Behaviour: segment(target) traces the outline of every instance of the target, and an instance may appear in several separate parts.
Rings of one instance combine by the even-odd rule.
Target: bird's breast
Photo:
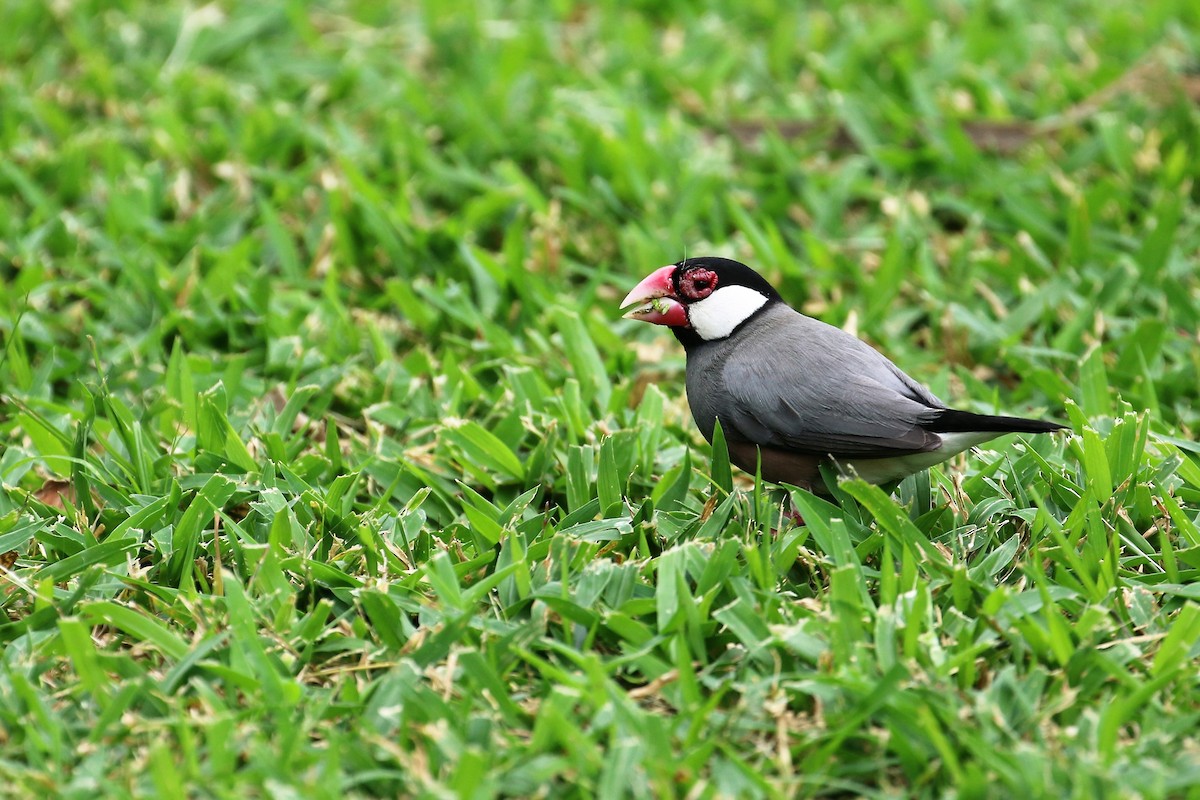
[[[694,420],[705,439],[711,442],[716,420],[723,410],[728,411],[733,401],[726,388],[723,375],[723,368],[728,355],[722,343],[713,343],[695,349],[688,354],[686,373],[686,390],[689,406]]]

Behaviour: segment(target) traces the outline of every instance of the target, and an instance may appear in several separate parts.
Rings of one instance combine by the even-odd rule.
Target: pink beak
[[[650,323],[676,327],[687,327],[689,323],[685,307],[675,297],[671,277],[676,267],[671,264],[657,270],[639,282],[620,304],[621,309],[638,302],[642,305],[626,313],[625,317]]]

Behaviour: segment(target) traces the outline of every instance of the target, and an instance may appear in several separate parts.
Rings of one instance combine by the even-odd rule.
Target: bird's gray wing
[[[875,350],[841,330],[793,312],[765,330],[751,330],[723,365],[722,376],[727,398],[718,417],[731,438],[823,456],[882,457],[937,449],[941,438],[924,428],[946,409],[940,401]]]

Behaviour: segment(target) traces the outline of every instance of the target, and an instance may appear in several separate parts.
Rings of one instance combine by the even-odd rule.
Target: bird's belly
[[[774,483],[785,483],[815,490],[822,486],[818,457],[769,447],[763,447],[743,441],[730,440],[728,444],[730,460],[741,469],[753,475],[759,467],[761,457],[761,473],[764,480]]]

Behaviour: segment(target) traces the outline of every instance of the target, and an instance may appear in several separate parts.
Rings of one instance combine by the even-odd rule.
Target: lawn
[[[1194,2],[996,1],[608,3],[466,0],[219,3],[8,0],[0,24],[0,667],[0,795],[19,797],[947,797],[1200,798],[1200,184],[1200,9]],[[781,517],[786,492],[738,473],[696,433],[683,395],[683,352],[666,330],[622,319],[616,304],[644,274],[687,255],[730,255],[760,268],[795,307],[859,334],[958,408],[1060,419],[1070,434],[1003,438],[886,492],[855,480],[839,484],[835,503],[792,490],[803,526]]]

